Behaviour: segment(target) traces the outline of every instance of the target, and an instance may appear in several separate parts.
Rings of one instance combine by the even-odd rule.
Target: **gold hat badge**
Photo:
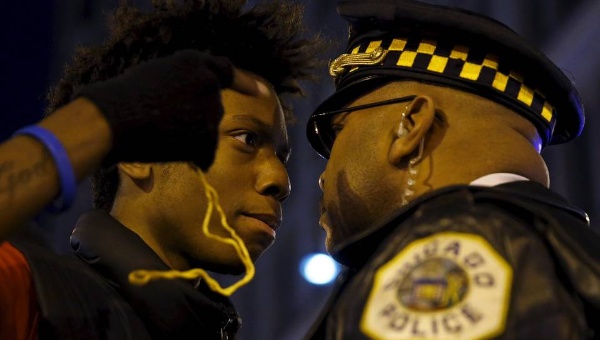
[[[360,65],[375,65],[381,63],[385,58],[388,52],[388,51],[380,47],[378,47],[369,53],[343,54],[338,57],[329,64],[329,74],[333,77],[337,77],[341,75],[346,72],[347,68]]]

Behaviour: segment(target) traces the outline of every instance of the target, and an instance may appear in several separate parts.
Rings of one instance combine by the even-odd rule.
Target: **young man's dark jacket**
[[[493,187],[458,186],[445,188],[426,195],[409,204],[393,219],[381,227],[372,229],[350,241],[332,255],[345,266],[338,279],[332,296],[306,339],[426,338],[577,339],[600,338],[600,236],[588,226],[587,214],[567,203],[563,198],[537,183],[526,181],[517,181]]]
[[[190,337],[200,339],[233,339],[242,324],[229,299],[210,291],[204,284],[195,289],[191,283],[181,280],[163,280],[153,281],[143,286],[131,286],[127,280],[128,273],[136,269],[169,270],[166,264],[145,244],[141,238],[103,211],[95,210],[81,216],[71,238],[71,244],[76,256],[59,256],[29,241],[11,241],[25,256],[30,266],[41,315],[38,334],[40,339],[179,339]]]

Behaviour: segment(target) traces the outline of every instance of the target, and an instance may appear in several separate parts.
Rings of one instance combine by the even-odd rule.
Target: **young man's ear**
[[[152,171],[152,165],[149,163],[125,162],[121,162],[117,164],[117,165],[121,178],[121,183],[131,182],[137,186],[142,190],[147,191],[149,184],[151,187]]]
[[[394,128],[395,137],[390,147],[388,157],[391,164],[398,165],[407,157],[417,150],[421,141],[427,134],[432,127],[435,115],[435,106],[432,98],[428,96],[418,96],[410,102],[403,113],[403,115],[398,119],[398,123]]]
[[[126,162],[122,162],[117,164],[118,169],[126,175],[131,178],[140,180],[145,179],[150,177],[151,173],[151,165],[148,163]]]

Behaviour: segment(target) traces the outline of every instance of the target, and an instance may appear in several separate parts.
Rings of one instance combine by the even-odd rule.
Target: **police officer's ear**
[[[148,182],[151,182],[152,172],[152,163],[124,162],[119,162],[117,166],[122,185],[126,185],[126,183],[133,183],[142,189],[147,192]]]
[[[394,137],[388,155],[389,160],[391,164],[397,165],[401,164],[402,160],[414,153],[418,148],[421,141],[427,135],[428,131],[432,128],[435,115],[435,105],[432,98],[428,96],[418,96],[407,105],[401,117],[398,117],[398,124],[394,125]]]

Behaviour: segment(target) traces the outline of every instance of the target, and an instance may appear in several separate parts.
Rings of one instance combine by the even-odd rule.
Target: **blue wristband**
[[[65,149],[59,139],[47,129],[35,125],[31,125],[18,130],[12,136],[26,134],[34,137],[42,143],[53,157],[60,181],[61,187],[61,197],[46,208],[51,212],[56,213],[61,212],[69,208],[75,200],[76,194],[76,189],[77,181],[72,166]]]

